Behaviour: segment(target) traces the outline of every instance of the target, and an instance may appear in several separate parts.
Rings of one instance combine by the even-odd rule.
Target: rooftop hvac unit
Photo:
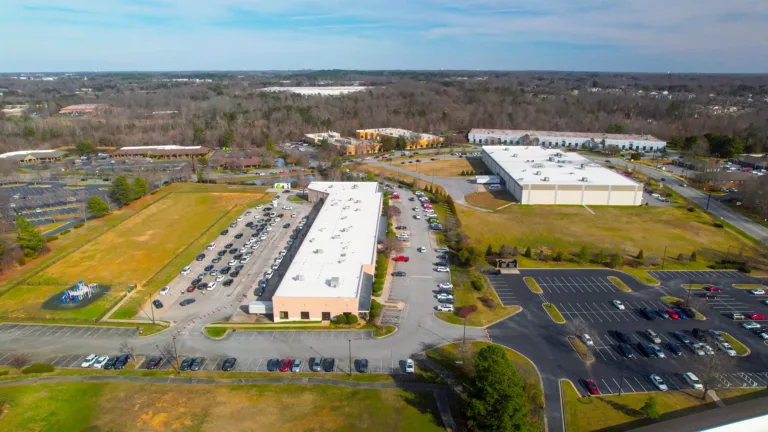
[[[358,187],[358,185],[357,184],[353,184],[352,187],[352,189],[357,189]]]
[[[323,252],[323,250],[321,249],[317,249],[313,251],[313,253],[318,254],[324,253]]]
[[[305,278],[304,277],[302,274],[299,274],[294,277],[294,280],[300,281],[304,281]]]
[[[339,286],[340,284],[340,278],[338,277],[332,277],[330,280],[330,287],[335,288]]]
[[[360,208],[357,208],[353,211],[360,211]]]
[[[580,164],[580,168],[583,169],[585,169],[585,164],[581,163],[583,164]]]
[[[516,157],[519,155],[517,154],[516,153],[512,155],[512,157]]]
[[[542,181],[547,182],[551,179],[548,177],[543,177]]]
[[[588,182],[588,178],[587,177],[583,177],[582,176],[581,181],[586,182]]]
[[[541,171],[536,171],[535,170],[534,175],[541,175]]]
[[[355,203],[359,203],[363,202],[359,199],[355,200]]]
[[[552,162],[553,161],[555,160],[555,157],[551,156],[547,159]]]
[[[340,235],[335,235],[330,237],[332,238],[330,239],[336,239],[340,238]]]
[[[347,218],[347,216],[343,216],[339,219],[343,220]]]

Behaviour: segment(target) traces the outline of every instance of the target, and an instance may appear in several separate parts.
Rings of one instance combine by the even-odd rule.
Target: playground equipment
[[[94,283],[87,285],[81,280],[77,285],[64,291],[61,298],[56,302],[62,304],[76,303],[85,298],[89,298],[98,290],[98,285]]]

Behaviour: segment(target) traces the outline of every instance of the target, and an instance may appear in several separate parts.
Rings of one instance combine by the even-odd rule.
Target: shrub
[[[67,229],[65,230],[60,232],[58,235],[61,236],[68,234],[70,231],[71,233],[71,229]]]
[[[568,257],[566,252],[562,250],[556,250],[553,255],[552,259],[556,262],[567,261]]]
[[[477,305],[465,305],[467,306],[462,306],[457,309],[456,314],[461,318],[466,318],[473,314],[473,313],[477,311]]]
[[[45,238],[45,241],[48,243],[58,240],[59,236],[57,235],[53,235]]]
[[[348,324],[355,324],[358,322],[358,318],[357,316],[353,314],[350,314],[346,316],[346,321],[347,319]]]
[[[622,266],[623,264],[623,258],[619,253],[615,253],[611,258],[610,266],[613,268],[617,268]]]
[[[532,256],[532,250],[530,246],[528,246],[523,254],[523,256],[527,258],[531,258]]]
[[[685,262],[687,261],[687,257],[681,253],[677,255],[677,260],[681,262]]]
[[[696,211],[695,210],[695,208],[691,206],[689,206],[688,208],[687,206],[687,211],[692,212]]]
[[[485,295],[480,298],[481,303],[487,308],[490,309],[495,309],[496,305],[495,301],[489,296]]]
[[[339,324],[347,324],[347,319],[346,315],[342,314],[341,314],[336,317],[336,323]]]
[[[641,261],[644,260],[644,251],[641,249],[637,255],[636,258]]]
[[[484,289],[484,285],[482,281],[477,279],[473,279],[472,281],[471,279],[471,285],[473,289],[477,291],[481,291]]]
[[[691,262],[696,262],[697,260],[697,255],[695,249],[691,254],[689,259],[690,259]]]
[[[19,256],[17,260],[17,264],[20,266],[22,266],[26,264],[26,258],[23,256]]]
[[[719,222],[714,222],[714,227],[718,228],[722,228],[724,227],[723,223]]]
[[[371,307],[370,312],[369,314],[370,318],[376,318],[380,316],[382,312],[383,306],[383,305],[374,299],[371,303]]]
[[[76,229],[82,228],[84,225],[84,223],[78,223],[74,225],[73,228]]]
[[[54,366],[50,364],[35,363],[23,369],[22,370],[22,374],[45,373],[54,372]]]

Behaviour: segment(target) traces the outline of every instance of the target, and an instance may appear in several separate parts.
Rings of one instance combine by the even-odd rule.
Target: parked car
[[[119,357],[117,356],[112,356],[114,357],[109,357],[109,358],[104,364],[103,369],[107,370],[112,369],[113,369]]]
[[[766,319],[766,315],[759,313],[750,313],[752,314],[747,314],[747,316],[749,319],[756,320],[764,320]]]
[[[668,388],[661,377],[655,374],[649,376],[649,379],[652,384],[660,391],[668,391]]]
[[[748,291],[754,295],[765,295],[765,290],[763,289],[753,289]]]
[[[198,358],[194,358],[192,363],[190,367],[190,371],[198,371],[202,368],[205,361],[206,360],[202,357],[196,357]]]
[[[662,349],[657,345],[652,343],[649,347],[653,355],[657,358],[666,358],[666,356]]]
[[[439,288],[444,289],[452,289],[453,287],[452,283],[450,282],[441,282],[438,286]]]
[[[586,345],[589,347],[593,347],[594,345],[594,343],[591,337],[587,334],[583,334],[581,337],[581,338],[585,345]]]
[[[710,286],[712,285],[706,287],[703,289],[709,292],[719,292],[722,290],[718,287],[714,286]]]
[[[737,355],[736,351],[735,351],[731,345],[726,342],[717,342],[717,345],[718,349],[724,352],[729,356],[733,357]]]
[[[616,307],[619,310],[625,310],[625,307],[621,301],[617,300],[612,300],[611,302],[615,308]]]
[[[310,370],[314,372],[320,372],[322,369],[322,359],[319,357],[314,357],[310,359]]]
[[[152,302],[152,303],[156,309],[160,309],[163,308],[163,303],[158,299],[154,299]]]
[[[122,369],[127,365],[131,358],[129,354],[123,354],[118,357],[118,358],[113,367],[113,368],[117,370]]]
[[[600,392],[597,386],[593,380],[581,380],[582,384],[590,395],[600,395]]]
[[[443,266],[439,266],[434,269],[438,272],[448,272],[451,270],[447,267]]]
[[[168,293],[169,289],[169,287],[168,286],[164,286],[159,292],[160,295],[166,295]]]
[[[638,308],[638,313],[642,316],[647,320],[651,321],[655,320],[656,316],[655,315],[650,309],[644,307],[639,309]]]
[[[671,352],[675,355],[678,356],[682,355],[682,351],[679,345],[675,343],[671,342],[667,345],[670,352]]]
[[[658,334],[651,329],[647,329],[644,333],[653,343],[659,344],[661,343],[661,339]]]
[[[636,346],[638,350],[643,356],[648,357],[652,357],[653,353],[649,345],[645,344],[641,342],[637,342]]]
[[[627,358],[631,358],[635,356],[634,355],[630,348],[627,344],[621,343],[619,344],[618,345],[618,349],[621,354],[622,355]]]
[[[181,274],[182,275],[186,275],[190,273],[191,269],[191,267],[190,266],[186,266],[182,269]]]
[[[151,370],[157,369],[162,363],[163,362],[163,358],[158,356],[155,356],[151,357],[147,360],[146,369]]]
[[[83,368],[91,368],[98,358],[98,354],[89,354],[84,360],[81,364],[82,369]]]
[[[669,308],[670,309],[666,309],[666,312],[670,318],[674,320],[678,320],[679,319],[679,315],[673,309]]]
[[[237,359],[233,357],[231,358],[227,358],[222,364],[222,368],[221,366],[222,371],[229,371],[233,370],[236,364],[237,360]]]
[[[620,331],[615,331],[614,333],[617,339],[621,342],[627,344],[631,343],[631,339],[629,335]]]
[[[359,373],[367,373],[368,371],[368,360],[364,358],[360,359],[357,365],[357,369]]]
[[[109,359],[109,356],[105,355],[103,355],[98,357],[94,363],[93,362],[92,368],[98,369],[102,369]]]
[[[396,256],[392,259],[395,261],[400,262],[409,262],[409,257],[400,255],[402,256]]]
[[[196,261],[203,261],[205,258],[205,254],[200,254],[196,257]]]
[[[746,322],[741,324],[741,328],[742,327],[746,329],[754,329],[762,327],[760,325],[760,324],[750,321],[751,322]]]
[[[687,372],[683,374],[684,381],[685,380],[693,389],[698,390],[702,390],[704,389],[703,385],[696,375],[690,372]]]
[[[272,372],[276,371],[279,369],[280,365],[280,361],[277,359],[269,359],[267,363],[267,371]]]
[[[452,312],[454,308],[452,304],[440,304],[435,308],[440,312]]]
[[[285,372],[289,371],[292,365],[293,360],[289,358],[285,359],[283,359],[280,363],[279,368],[280,372]]]
[[[178,304],[181,306],[186,306],[195,302],[196,300],[193,298],[188,298],[183,300]]]
[[[406,272],[402,271],[396,271],[392,273],[392,276],[397,277],[404,277],[406,276]]]
[[[409,359],[406,360],[405,367],[405,373],[411,374],[415,373],[415,364],[413,360],[409,358]]]
[[[335,368],[335,360],[332,358],[326,358],[324,359],[323,360],[323,365],[322,367],[324,372],[333,372]]]
[[[302,362],[300,359],[294,359],[291,365],[291,372],[301,372]]]

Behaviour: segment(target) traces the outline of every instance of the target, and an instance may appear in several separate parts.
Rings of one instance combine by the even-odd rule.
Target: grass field
[[[138,284],[148,290],[157,290],[199,253],[207,242],[218,234],[219,226],[229,224],[236,213],[262,198],[264,194],[252,192],[260,189],[241,189],[185,187],[181,185],[158,197],[148,196],[149,206],[138,203],[139,211],[128,212],[129,216],[124,218],[122,211],[101,220],[95,221],[63,238],[73,241],[57,255],[54,263],[40,260],[41,271],[21,281],[3,296],[0,305],[0,315],[18,319],[79,319],[92,320],[98,317],[124,293],[129,284]],[[88,282],[109,285],[113,288],[107,295],[87,307],[65,311],[45,311],[40,309],[40,304],[51,296],[82,279]],[[127,303],[147,301],[139,295]],[[101,235],[91,237],[92,228]]]
[[[68,223],[69,222],[54,222],[54,223],[42,225],[37,226],[38,231],[42,234],[44,234],[55,229],[60,227]]]
[[[463,171],[474,171],[481,172],[486,169],[481,160],[477,159],[473,160],[464,158],[457,158],[453,159],[431,161],[409,164],[400,164],[398,161],[391,165],[426,175],[431,175],[447,177],[452,176],[460,176]]]
[[[496,250],[503,245],[509,247],[516,246],[521,251],[528,247],[552,250],[561,249],[575,255],[583,245],[589,246],[593,255],[602,248],[606,253],[617,252],[633,257],[642,249],[647,260],[654,255],[659,263],[666,247],[666,269],[704,268],[714,261],[724,258],[729,246],[744,246],[744,255],[754,255],[751,243],[722,228],[715,228],[710,217],[698,211],[692,213],[681,207],[591,207],[594,215],[582,207],[572,206],[531,206],[513,205],[492,213],[483,212],[457,205],[458,216],[462,222],[462,226],[478,249],[485,250],[490,243]],[[686,258],[696,249],[697,262],[686,262],[676,260],[680,253]]]
[[[444,321],[455,324],[464,325],[464,319],[457,316],[455,313],[460,306],[477,305],[477,311],[471,314],[466,320],[466,326],[482,327],[512,315],[522,310],[521,306],[514,305],[510,306],[503,306],[495,291],[492,287],[488,286],[488,294],[494,303],[494,307],[490,308],[483,304],[481,300],[483,293],[474,290],[469,282],[469,275],[467,271],[456,267],[451,267],[451,274],[452,282],[454,285],[454,295],[455,301],[454,308],[454,312],[436,312],[436,316]]]
[[[564,409],[566,428],[567,432],[584,432],[604,429],[618,431],[628,430],[653,423],[653,420],[644,419],[640,409],[648,398],[648,394],[641,393],[609,396],[589,397],[579,397],[571,382],[561,381],[561,389]],[[658,408],[661,415],[660,421],[704,411],[717,407],[711,400],[702,401],[699,391],[674,391],[654,393],[658,402]],[[743,399],[764,396],[764,389],[725,389],[717,390],[718,396],[728,404],[728,398],[736,398]]]
[[[329,386],[271,385],[238,386],[218,385],[183,385],[115,383],[64,383],[11,386],[0,388],[0,399],[5,400],[7,412],[0,420],[0,430],[27,431],[225,431],[229,432],[261,430],[314,431],[336,430],[343,431],[442,431],[432,393],[413,393],[397,390],[350,389]]]
[[[514,198],[508,191],[500,190],[502,191],[484,192],[476,192],[465,195],[464,198],[466,202],[474,206],[490,210],[496,210],[503,206],[508,205],[515,202]]]

